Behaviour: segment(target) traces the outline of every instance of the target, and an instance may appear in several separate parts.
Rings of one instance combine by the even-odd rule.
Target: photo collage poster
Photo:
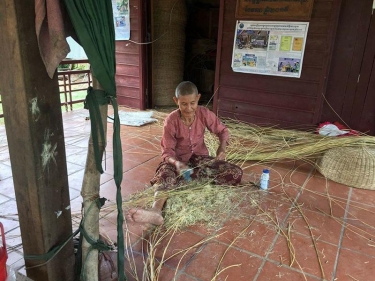
[[[232,67],[233,71],[247,73],[279,76],[299,78],[301,74],[304,53],[309,23],[307,22],[286,22],[254,21],[237,21],[236,26],[233,50],[232,63]]]
[[[129,4],[129,0],[112,0],[113,14],[114,18],[115,34],[115,40],[129,40],[130,38],[130,17]]]

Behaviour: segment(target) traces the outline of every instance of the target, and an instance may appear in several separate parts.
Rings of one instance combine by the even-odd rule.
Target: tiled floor
[[[171,239],[163,239],[154,254],[156,266],[164,259],[158,278],[152,280],[206,281],[269,280],[336,280],[340,281],[359,280],[364,281],[375,280],[375,191],[352,188],[324,179],[312,166],[296,162],[270,163],[271,175],[270,189],[264,193],[253,188],[258,202],[247,202],[241,205],[241,210],[246,216],[240,219],[228,217],[217,230],[209,230],[201,226],[193,226],[174,234]],[[123,197],[146,188],[159,162],[159,145],[161,130],[159,125],[154,124],[141,127],[121,126],[123,149],[124,178],[122,184]],[[11,171],[4,126],[0,126],[0,219],[5,227],[9,257],[7,264],[23,272],[22,248]],[[72,213],[79,213],[81,204],[80,190],[83,176],[90,125],[85,119],[88,115],[85,109],[63,114]],[[109,141],[106,156],[106,169],[101,178],[101,196],[114,200],[116,187],[113,180],[112,149]],[[139,280],[142,280],[143,263],[147,256],[145,248],[146,243],[139,240],[128,250],[133,250],[133,261],[136,265]],[[100,222],[103,231],[116,240],[116,211],[104,215]],[[263,167],[254,163],[244,163],[244,183],[258,179]],[[108,138],[111,141],[112,129],[109,123]],[[129,225],[129,230],[135,230],[137,226]],[[128,272],[128,280],[135,280]],[[128,271],[130,267],[129,261],[126,266]]]

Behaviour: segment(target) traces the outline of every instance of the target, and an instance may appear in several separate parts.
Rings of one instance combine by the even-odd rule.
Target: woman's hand
[[[216,158],[214,159],[219,160],[225,160],[226,155],[225,150],[226,149],[221,146],[220,145],[216,153]]]
[[[189,169],[189,166],[185,164],[186,163],[179,161],[177,161],[174,163],[176,168],[179,173],[183,170]]]

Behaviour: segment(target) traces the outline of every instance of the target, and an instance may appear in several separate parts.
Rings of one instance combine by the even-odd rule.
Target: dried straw
[[[256,201],[258,196],[257,192],[250,183],[235,188],[232,186],[220,185],[214,185],[206,181],[193,181],[185,184],[176,189],[160,192],[160,196],[168,198],[167,204],[163,210],[165,219],[164,226],[169,229],[177,221],[179,221],[179,228],[182,229],[199,223],[206,226],[207,228],[214,229],[220,226],[225,219],[229,216],[233,218],[241,216],[241,203],[245,201],[252,202]],[[143,207],[147,208],[151,206],[154,200],[154,187],[149,189],[133,194],[124,201],[123,205],[125,209],[133,207]],[[221,217],[218,216],[218,210],[220,210]]]
[[[231,160],[237,162],[242,162],[252,160],[264,162],[283,160],[303,160],[308,161],[319,156],[324,152],[332,148],[339,147],[370,147],[375,148],[375,137],[370,136],[363,134],[357,136],[343,137],[335,137],[323,136],[314,133],[295,130],[283,130],[270,127],[262,127],[255,125],[229,119],[223,119],[230,132],[231,137],[229,145],[227,148],[227,160]],[[210,152],[214,154],[218,145],[218,141],[216,137],[211,134],[206,134],[205,139]]]

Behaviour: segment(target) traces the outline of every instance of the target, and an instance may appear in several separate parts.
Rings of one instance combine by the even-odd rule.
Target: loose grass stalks
[[[347,207],[343,207],[338,203],[346,204],[346,200],[339,198],[334,198],[329,194],[328,187],[328,179],[325,178],[326,184],[326,194],[307,189],[304,189],[305,192],[310,192],[310,193],[324,197],[326,197],[329,203],[329,208],[330,208],[329,212],[329,216],[333,218],[333,213],[332,202],[334,203],[345,212],[346,208]],[[374,229],[375,227],[364,222],[360,220],[354,215],[351,212],[347,211],[347,213],[356,219],[364,225],[372,229]],[[375,215],[375,212],[359,206],[351,204],[351,207],[371,213]],[[308,181],[313,177],[311,177],[306,181]],[[322,211],[318,208],[315,208],[320,211]],[[351,225],[348,221],[347,224]]]
[[[319,265],[322,275],[323,280],[326,281],[325,275],[321,260],[320,261],[319,252],[316,243],[315,237],[313,231],[312,233],[312,228],[307,218],[301,208],[300,205],[295,203],[285,191],[283,187],[282,190],[284,194],[288,199],[292,205],[294,207],[298,210],[302,217],[303,217],[304,221],[308,227],[308,228],[314,247],[318,261]]]
[[[305,274],[300,264],[297,260],[295,254],[295,249],[288,234],[286,233],[285,232],[280,225],[277,220],[275,222],[275,219],[258,204],[257,206],[259,210],[269,218],[273,224],[277,227],[278,231],[278,233],[282,233],[286,240],[288,245],[290,255],[290,259],[291,261],[289,266],[291,267],[294,262],[296,263],[301,271],[305,281],[307,281],[306,275]]]
[[[230,265],[222,269],[218,272],[216,273],[213,279],[211,279],[211,281],[215,281],[217,276],[219,275],[226,270],[230,268],[235,267],[241,266],[241,264],[232,264],[234,265]],[[228,276],[224,279],[227,280]]]
[[[129,232],[130,231],[125,231],[125,249],[128,249],[125,251],[125,255],[126,259],[129,263],[130,270],[130,274],[136,279],[134,280],[139,280],[138,275],[136,268],[134,253],[132,249],[131,241],[130,236],[131,234],[135,235],[134,234]],[[125,221],[124,219],[124,223],[127,229],[129,229],[126,219]]]
[[[228,267],[224,268],[220,270],[219,269],[224,258],[228,251],[237,240],[238,238],[242,236],[245,231],[247,231],[249,227],[253,224],[254,220],[252,220],[249,225],[244,228],[240,233],[240,234],[236,236],[234,240],[228,246],[222,256],[218,264],[215,272],[215,276],[210,280],[212,281],[216,281],[216,277],[222,273],[222,272],[231,267],[236,266],[240,266],[241,264],[232,265]]]
[[[175,271],[175,276],[177,276],[180,265],[183,259],[186,255],[191,250],[199,247],[206,243],[212,239],[216,238],[225,233],[225,232],[205,238],[198,242],[193,245],[186,248],[178,251],[166,258],[167,251],[176,233],[180,227],[180,225],[183,220],[181,217],[181,220],[175,221],[173,225],[167,228],[163,227],[157,227],[150,237],[147,241],[148,247],[148,257],[144,263],[145,267],[144,274],[145,280],[150,281],[155,281],[159,280],[160,273],[165,263],[166,262],[180,254],[182,254],[181,258],[180,258]],[[162,252],[162,257],[158,260],[156,256],[158,250],[160,246],[165,239],[168,239],[167,243]],[[158,263],[157,265],[156,260]]]
[[[356,229],[365,234],[372,236],[372,234],[350,223],[342,221],[342,220],[325,212],[318,208],[316,209],[321,212],[323,214],[329,217],[330,217],[340,224],[341,226],[345,227],[346,230],[348,230],[353,233],[366,240],[368,240],[370,239],[366,237],[358,232],[355,231],[347,227],[347,225],[351,226],[351,227]]]

